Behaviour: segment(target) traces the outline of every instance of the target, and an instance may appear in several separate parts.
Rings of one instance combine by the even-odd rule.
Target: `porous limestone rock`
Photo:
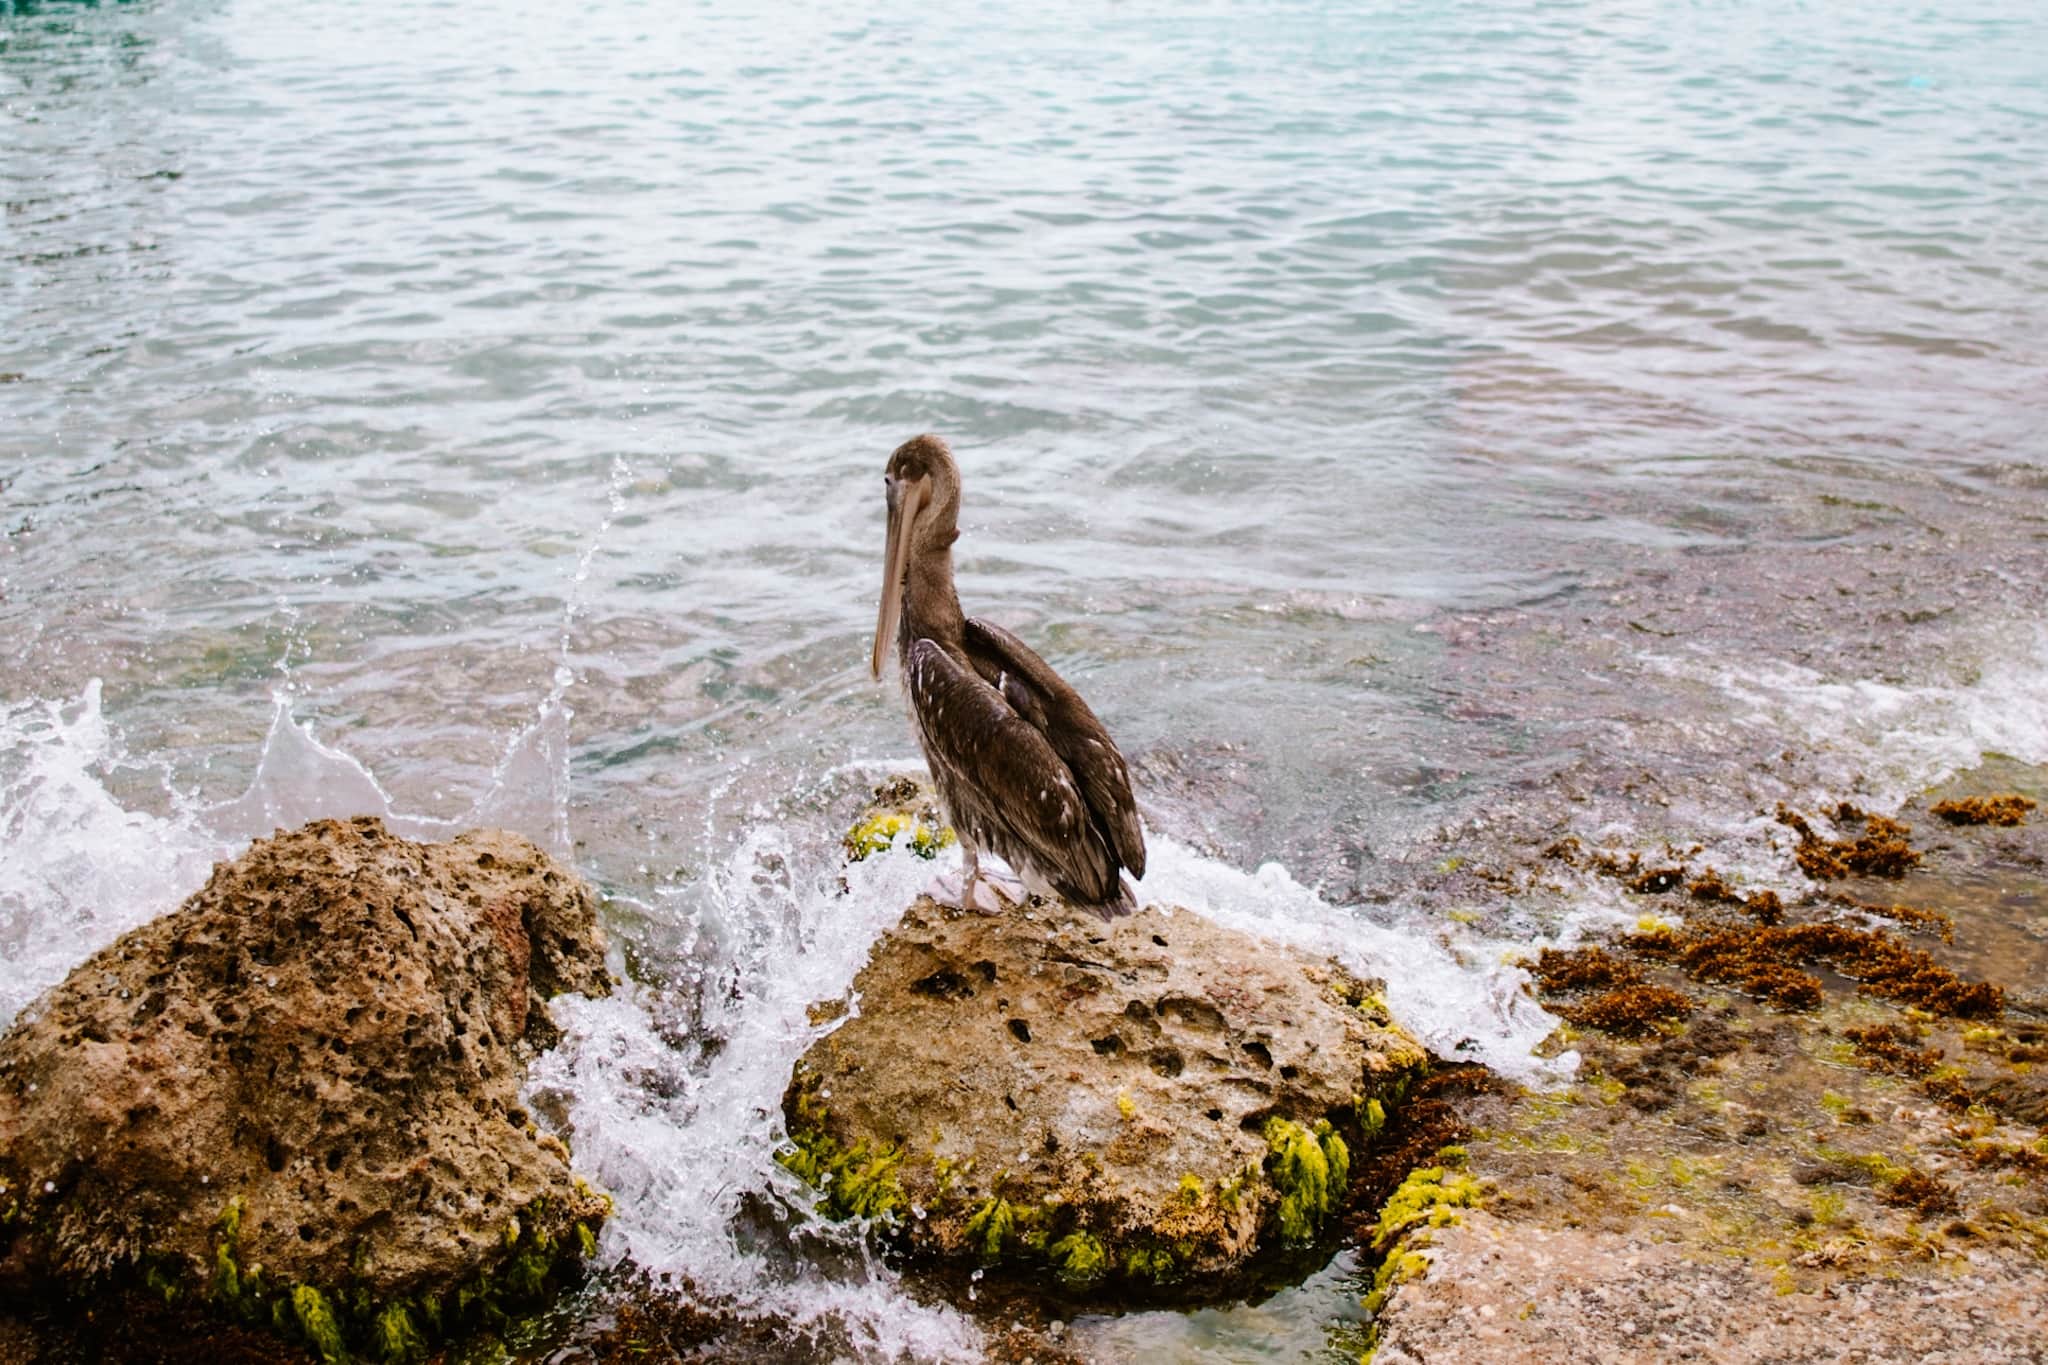
[[[1041,903],[997,917],[964,914],[921,898],[877,944],[846,1002],[829,1002],[813,1016],[846,1015],[799,1060],[783,1102],[790,1141],[782,1161],[820,1189],[819,1206],[834,1217],[862,1216],[911,1257],[1008,1267],[1053,1278],[1071,1290],[1161,1298],[1207,1298],[1237,1288],[1267,1253],[1317,1244],[1344,1202],[1350,1165],[1428,1062],[1424,1048],[1392,1024],[1373,991],[1334,965],[1182,912],[1153,907],[1107,924],[1094,914]]]
[[[172,913],[121,937],[31,1006],[0,1041],[0,1295],[84,1296],[126,1285],[281,1328],[328,1354],[412,1355],[438,1331],[538,1300],[589,1247],[609,1203],[574,1176],[566,1148],[534,1125],[517,1097],[526,1057],[557,1037],[544,1002],[559,992],[609,992],[592,892],[526,839],[479,830],[436,845],[407,841],[362,818],[319,821],[256,843]]]

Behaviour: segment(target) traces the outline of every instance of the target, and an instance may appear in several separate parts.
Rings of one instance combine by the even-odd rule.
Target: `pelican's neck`
[[[914,554],[907,567],[903,592],[902,617],[898,632],[898,652],[906,655],[917,639],[931,639],[955,654],[963,648],[965,620],[955,590],[950,546],[939,550]]]

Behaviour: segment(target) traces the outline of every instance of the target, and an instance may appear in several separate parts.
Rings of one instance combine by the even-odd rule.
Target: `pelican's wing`
[[[1120,862],[1140,878],[1144,875],[1146,855],[1143,833],[1132,794],[1127,764],[1105,728],[1078,693],[1018,637],[1003,628],[978,619],[966,621],[965,644],[971,660],[994,681],[1018,713],[1031,720],[1077,780],[1094,822]]]
[[[1081,905],[1115,901],[1120,890],[1115,863],[1096,829],[1068,767],[1033,724],[1019,715],[998,691],[927,638],[912,645],[906,676],[928,759],[951,770],[953,803],[968,806],[950,813],[972,831],[977,824],[987,831],[979,837],[1001,855],[1019,850],[1060,894]]]

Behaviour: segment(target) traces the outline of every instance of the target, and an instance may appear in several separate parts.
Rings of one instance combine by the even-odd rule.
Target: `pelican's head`
[[[943,438],[927,434],[908,440],[891,454],[884,475],[887,512],[885,575],[871,662],[872,675],[880,678],[883,660],[897,627],[905,578],[912,558],[944,551],[956,540],[961,478],[949,448]]]

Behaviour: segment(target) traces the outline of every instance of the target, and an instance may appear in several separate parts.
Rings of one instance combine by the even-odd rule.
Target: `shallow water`
[[[4,1015],[274,823],[379,808],[420,834],[479,819],[522,828],[604,885],[633,993],[576,1015],[549,1081],[623,1209],[607,1245],[761,1311],[831,1320],[861,1356],[975,1354],[982,1328],[954,1311],[911,1307],[885,1267],[820,1278],[735,1232],[737,1202],[778,1184],[773,1106],[809,1000],[841,990],[912,884],[878,871],[851,906],[831,895],[835,838],[868,779],[913,754],[895,690],[867,680],[886,451],[920,429],[951,437],[967,477],[960,583],[968,607],[1017,628],[1085,689],[1135,762],[1165,868],[1146,889],[1347,951],[1409,993],[1412,1022],[1533,1077],[1540,1025],[1439,868],[1558,829],[1706,841],[1758,879],[1787,871],[1758,808],[1780,798],[1895,803],[1990,753],[2048,763],[2048,476],[2040,413],[2048,349],[2048,13],[2008,0],[1897,14],[1826,2],[1788,13],[1535,3],[1450,8],[997,6],[886,20],[850,8],[417,6],[386,14],[276,0],[156,0],[108,7],[0,4],[0,956]],[[1103,1329],[1106,1353],[1169,1337],[1192,1358],[1236,1359],[1244,1332],[1160,1323]],[[1569,936],[1628,912],[1594,894],[1513,914],[1517,937]]]

